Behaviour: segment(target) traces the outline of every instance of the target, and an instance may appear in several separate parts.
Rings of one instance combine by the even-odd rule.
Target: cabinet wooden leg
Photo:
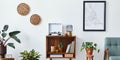
[[[52,60],[52,58],[49,59]]]

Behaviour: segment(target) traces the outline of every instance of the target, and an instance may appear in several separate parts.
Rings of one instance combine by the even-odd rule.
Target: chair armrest
[[[107,51],[109,51],[107,47],[104,52],[104,60],[109,60],[109,55],[108,57],[109,52]]]

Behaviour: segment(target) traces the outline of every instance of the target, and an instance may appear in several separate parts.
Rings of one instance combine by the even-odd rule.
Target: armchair
[[[104,60],[120,60],[120,37],[107,37],[105,40],[105,49],[104,56]]]

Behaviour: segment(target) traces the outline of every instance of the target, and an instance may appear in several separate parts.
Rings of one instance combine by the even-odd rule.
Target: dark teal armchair
[[[107,37],[105,40],[105,49],[104,60],[120,60],[120,37]]]

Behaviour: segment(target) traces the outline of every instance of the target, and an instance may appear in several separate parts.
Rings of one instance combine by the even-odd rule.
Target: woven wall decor
[[[38,25],[41,21],[41,17],[37,14],[33,14],[30,18],[30,20],[31,24],[36,25]]]
[[[28,14],[30,10],[29,4],[28,6],[26,3],[20,3],[17,8],[17,12],[21,15],[24,16]]]

